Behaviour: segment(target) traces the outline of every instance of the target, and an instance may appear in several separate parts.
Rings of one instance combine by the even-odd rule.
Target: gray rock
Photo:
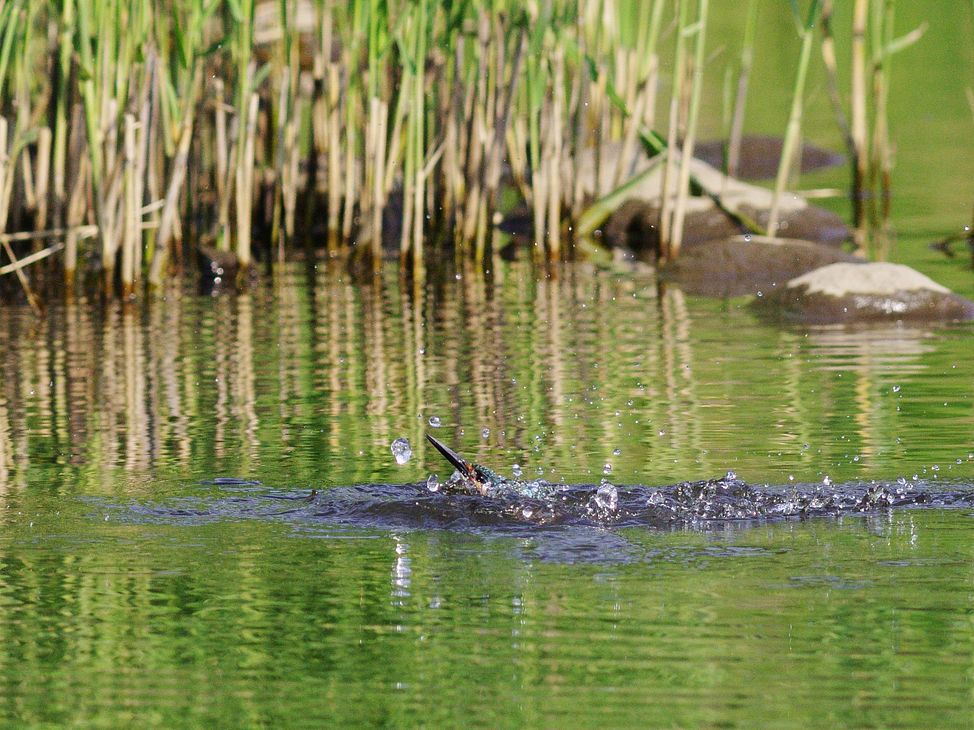
[[[759,307],[768,308],[786,318],[806,323],[841,323],[907,321],[945,321],[974,319],[974,303],[952,292],[910,267],[888,263],[833,263],[802,275],[755,301]]]
[[[662,269],[661,274],[666,280],[675,281],[686,293],[703,296],[728,297],[768,293],[802,274],[834,262],[847,262],[851,265],[862,264],[863,260],[836,248],[804,240],[737,236],[686,248],[677,259]]]

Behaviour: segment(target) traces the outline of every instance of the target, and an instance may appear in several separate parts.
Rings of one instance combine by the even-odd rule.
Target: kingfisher
[[[487,496],[498,488],[508,484],[508,480],[486,467],[465,460],[458,454],[437,439],[426,433],[426,438],[457,471],[460,476],[460,484],[468,491],[473,491],[482,496]]]

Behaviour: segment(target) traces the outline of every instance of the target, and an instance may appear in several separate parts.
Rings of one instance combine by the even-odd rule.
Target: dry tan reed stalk
[[[281,78],[278,93],[278,101],[276,127],[277,138],[275,146],[275,172],[273,184],[273,214],[271,236],[271,244],[277,248],[279,262],[284,263],[284,249],[288,236],[284,229],[284,201],[285,195],[287,156],[287,131],[289,127],[289,102],[290,68],[286,67],[280,70]]]
[[[587,141],[587,111],[590,94],[590,75],[582,70],[574,75],[573,106],[574,123],[572,128],[570,157],[573,185],[571,196],[571,217],[573,224],[582,216],[584,201],[584,182],[578,166]],[[587,52],[587,41],[584,31],[584,3],[581,3],[576,21],[575,32],[580,54],[583,58]]]
[[[465,37],[461,34],[456,40],[452,61],[451,76],[448,91],[444,90],[445,101],[444,116],[444,142],[445,146],[442,172],[444,184],[443,196],[444,220],[455,224],[459,202],[462,198],[462,179],[460,161],[463,157],[461,117],[464,100],[462,80]]]
[[[34,218],[34,228],[41,230],[46,228],[48,224],[48,203],[50,192],[49,188],[50,174],[50,156],[52,144],[52,133],[50,127],[44,126],[38,130],[37,147],[37,154],[35,164],[35,170],[36,200]]]
[[[687,23],[686,3],[690,0],[676,0],[678,22],[676,46],[674,55],[673,90],[670,102],[666,160],[661,187],[659,226],[660,252],[661,258],[665,261],[671,260],[673,256],[671,248],[673,229],[671,217],[673,205],[673,190],[677,162],[683,165],[683,160],[676,152],[680,126],[681,99],[683,95],[685,68],[685,36],[683,30]]]
[[[383,214],[386,201],[386,192],[384,187],[386,151],[386,121],[388,117],[388,103],[374,96],[370,101],[371,111],[370,118],[372,122],[371,140],[371,147],[375,165],[373,169],[371,212],[372,218],[370,248],[372,268],[375,273],[381,270],[382,258]]]
[[[641,123],[644,118],[646,107],[649,102],[652,91],[648,82],[642,83],[635,96],[634,106],[630,107],[632,113],[626,125],[621,149],[613,179],[613,187],[617,187],[625,182],[631,176],[631,166],[637,147],[638,135]]]
[[[0,232],[4,231],[7,222],[16,166],[16,156],[15,142],[9,139],[8,123],[5,117],[0,116]],[[29,303],[35,313],[40,314],[42,310],[40,301],[34,293],[26,276],[23,271],[23,266],[18,266],[18,259],[11,245],[9,240],[4,239],[0,242],[12,265],[16,266],[14,270]]]
[[[0,276],[17,271],[58,252],[64,248],[65,244],[62,240],[59,242],[21,258],[15,258],[13,263],[2,266],[0,266]]]
[[[284,231],[287,242],[292,242],[295,237],[295,226],[298,184],[300,169],[300,151],[298,145],[298,124],[302,118],[306,96],[301,93],[295,97],[293,104],[293,111],[288,121],[284,138],[285,153],[284,157],[285,163],[282,172],[283,183]]]
[[[342,224],[342,241],[346,243],[351,239],[354,221],[354,211],[359,186],[357,177],[359,168],[356,157],[357,145],[357,131],[356,127],[358,123],[355,103],[348,99],[345,104],[347,117],[344,127],[345,135],[345,143],[344,147],[345,157],[342,170],[344,180]]]
[[[236,145],[239,134],[233,131],[239,127],[235,116],[229,131],[227,123],[227,111],[233,109],[224,102],[224,83],[217,78],[214,82],[214,91],[216,96],[215,109],[215,147],[216,187],[218,206],[217,218],[219,231],[216,244],[218,250],[229,251],[231,247],[230,211],[235,179],[235,165],[231,165],[230,160],[236,160]]]
[[[489,179],[493,171],[495,155],[501,154],[505,139],[504,131],[500,126],[501,121],[499,109],[502,103],[499,99],[500,87],[504,80],[506,61],[504,50],[504,32],[500,20],[495,18],[492,40],[489,47],[487,89],[483,118],[485,122],[483,141],[483,151],[477,176],[476,188],[479,199],[476,206],[476,222],[474,238],[474,259],[479,265],[484,261],[489,224],[488,218],[492,213],[493,197]]]
[[[250,95],[247,111],[246,127],[243,132],[244,140],[240,147],[241,153],[238,158],[236,178],[236,217],[237,221],[236,242],[236,251],[237,261],[240,268],[240,280],[243,281],[251,262],[251,244],[254,192],[255,143],[259,105],[259,95],[255,92]]]
[[[0,234],[0,242],[39,241],[44,239],[65,236],[73,232],[81,238],[89,238],[97,235],[97,226],[85,225],[74,229],[62,228],[58,228],[36,231],[25,231],[6,233]]]
[[[77,267],[77,244],[82,237],[74,233],[84,219],[87,206],[87,182],[90,178],[91,172],[90,162],[87,157],[83,156],[75,159],[79,159],[79,163],[67,203],[65,214],[68,231],[66,235],[65,262],[65,281],[70,295]],[[80,133],[72,134],[72,138],[76,140],[81,137]],[[72,149],[82,146],[78,143],[71,145]],[[74,128],[80,131],[80,126]]]
[[[549,162],[550,182],[548,193],[548,257],[552,262],[561,259],[561,205],[562,197],[561,176],[563,151],[563,112],[565,104],[565,80],[564,55],[560,46],[553,49],[553,76],[551,154]]]
[[[697,28],[695,32],[695,53],[693,59],[693,76],[691,82],[690,101],[686,132],[681,154],[680,178],[678,184],[678,196],[674,212],[671,244],[669,254],[671,258],[677,258],[682,244],[690,177],[690,163],[693,157],[702,91],[708,9],[708,0],[699,0],[697,15]]]
[[[156,243],[149,276],[150,284],[157,287],[161,285],[172,242],[178,221],[178,206],[179,198],[187,172],[193,125],[193,117],[191,112],[184,116],[179,132],[177,143],[177,150],[172,165],[156,238]],[[218,157],[226,152],[219,140],[217,143]],[[224,180],[223,184],[225,189],[225,177],[220,175],[218,166],[218,180]]]
[[[136,123],[133,115],[127,112],[124,117],[124,165],[123,170],[124,202],[122,228],[122,254],[121,277],[124,297],[129,298],[134,295],[136,259],[135,250],[140,243],[141,233],[139,222],[139,212],[140,202],[137,196],[138,185],[136,181],[137,155]]]
[[[461,248],[465,248],[467,242],[475,240],[480,213],[479,208],[482,198],[482,169],[485,141],[488,134],[487,125],[487,110],[491,32],[489,19],[486,12],[482,12],[479,19],[478,30],[478,64],[476,74],[476,84],[468,84],[468,107],[466,111],[468,121],[467,142],[467,153],[464,174],[465,184],[462,194],[465,198],[462,208],[463,214],[461,220]]]
[[[413,140],[413,171],[416,177],[412,187],[413,202],[412,233],[412,269],[415,285],[423,280],[425,267],[424,250],[425,171],[424,166],[425,135],[424,112],[425,88],[425,76],[424,69],[420,63],[411,77],[412,85],[412,105],[410,123]],[[416,34],[416,47],[415,58],[420,59],[425,58],[425,0],[420,0]]]
[[[342,187],[341,182],[341,159],[340,136],[341,127],[340,106],[341,95],[340,70],[337,63],[328,63],[326,99],[327,119],[326,128],[327,132],[326,143],[328,186],[327,190],[328,240],[327,244],[329,252],[335,252],[338,247],[338,232],[340,228],[340,216]]]

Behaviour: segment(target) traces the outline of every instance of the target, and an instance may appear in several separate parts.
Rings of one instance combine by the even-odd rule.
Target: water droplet
[[[440,428],[442,424],[440,418],[437,416],[431,416],[428,420],[429,425],[434,428]]]
[[[618,506],[618,492],[615,486],[603,480],[603,481],[593,498],[594,506],[604,511],[611,512],[615,512]]]
[[[402,465],[406,463],[410,460],[412,453],[411,447],[409,442],[407,439],[400,437],[393,441],[391,445],[391,451],[395,458],[397,464]]]
[[[611,463],[605,463],[602,470],[603,474],[607,475],[612,473],[612,467]]]
[[[431,492],[439,492],[441,486],[439,482],[437,474],[432,474],[427,478],[426,485],[427,489]]]
[[[512,466],[512,473],[515,478],[520,478],[522,474],[522,469],[519,463],[514,463]]]
[[[622,454],[621,449],[617,448],[612,451],[614,456],[618,456]]]
[[[894,385],[892,388],[892,392],[896,393],[900,392],[901,386],[897,385]]]
[[[481,435],[483,439],[488,439],[490,435],[490,429],[488,428],[483,428],[481,432]]]

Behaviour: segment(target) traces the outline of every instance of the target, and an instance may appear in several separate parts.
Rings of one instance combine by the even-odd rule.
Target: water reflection
[[[610,462],[614,481],[656,483],[713,476],[732,468],[752,479],[891,477],[940,464],[952,476],[971,476],[964,438],[973,424],[969,387],[974,366],[963,347],[970,330],[844,329],[783,330],[760,323],[737,306],[686,298],[677,287],[658,292],[652,279],[601,273],[584,265],[566,267],[557,278],[537,280],[516,265],[502,264],[492,280],[465,271],[416,292],[393,272],[363,288],[333,268],[288,266],[267,285],[238,296],[200,297],[173,289],[143,309],[71,299],[42,321],[13,307],[0,310],[0,489],[25,484],[27,473],[84,493],[118,489],[119,480],[148,489],[144,476],[169,474],[242,475],[290,484],[322,485],[421,479],[426,468],[441,469],[421,438],[431,416],[440,419],[444,437],[477,460],[506,469],[513,463],[550,480],[593,481]],[[400,471],[388,455],[388,444],[400,435],[416,444],[418,458]]]

